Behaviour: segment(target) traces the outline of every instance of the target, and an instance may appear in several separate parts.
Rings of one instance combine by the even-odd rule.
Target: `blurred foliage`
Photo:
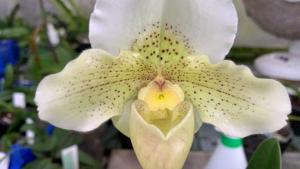
[[[59,17],[58,20],[59,21],[65,25],[68,25],[68,33],[71,33],[70,37],[71,36],[72,38],[72,34],[75,37],[81,34],[87,34],[88,30],[88,26],[87,26],[89,21],[82,13],[78,5],[75,0],[67,0],[69,1],[61,0],[53,0],[52,3],[58,10],[60,15],[57,17]]]
[[[80,134],[56,128],[50,136],[46,131],[47,125],[38,119],[36,107],[34,103],[34,98],[36,86],[43,77],[49,74],[56,73],[61,70],[71,60],[75,58],[84,47],[79,48],[86,43],[88,28],[88,19],[82,15],[75,0],[68,1],[54,0],[52,2],[59,12],[59,14],[55,14],[49,13],[42,9],[42,15],[40,23],[34,27],[26,25],[18,16],[19,5],[17,4],[13,9],[10,15],[0,22],[0,39],[13,39],[18,41],[21,50],[20,55],[20,59],[17,66],[7,65],[3,84],[0,84],[0,151],[10,153],[12,144],[20,144],[31,148],[38,159],[24,167],[26,169],[36,169],[41,168],[58,169],[62,169],[61,158],[61,150],[75,144],[81,145],[84,137]],[[91,156],[80,149],[79,154],[80,168],[85,169],[101,169],[103,165]],[[56,46],[51,45],[47,34],[47,23],[53,24],[58,31],[66,33],[60,33],[60,43]],[[26,94],[26,109],[20,109],[13,106],[12,101],[12,95],[16,92],[21,92]],[[30,145],[27,140],[25,132],[29,130],[34,131],[35,135],[34,144]],[[35,122],[32,124],[26,124],[26,118],[30,118]],[[42,1],[39,1],[41,6],[43,8]]]
[[[28,43],[28,39],[31,33],[30,27],[25,24],[22,20],[17,17],[17,14],[20,7],[18,3],[12,10],[9,16],[8,16],[2,20],[0,20],[0,39],[13,39],[18,40],[20,47],[25,47]]]
[[[80,47],[80,45],[84,44],[88,44],[88,40],[87,36],[88,32],[89,19],[83,15],[78,5],[75,0],[54,0],[50,2],[55,6],[58,11],[59,15],[55,15],[51,14],[47,17],[54,21],[55,24],[58,30],[62,31],[64,35],[64,37],[72,46],[76,48]]]
[[[34,154],[37,156],[37,160],[28,166],[28,168],[33,168],[37,169],[39,165],[43,165],[46,164],[50,166],[61,168],[60,153],[62,149],[70,146],[76,144],[80,144],[82,140],[81,136],[76,134],[69,131],[65,131],[60,129],[55,129],[53,135],[49,136],[45,131],[45,125],[40,122],[37,116],[36,108],[34,105],[33,99],[35,90],[34,88],[5,86],[5,92],[0,92],[0,115],[9,113],[12,118],[12,122],[8,125],[5,133],[1,133],[2,136],[0,145],[2,151],[9,152],[10,148],[13,144],[17,143],[29,146],[33,149]],[[11,104],[12,100],[11,96],[13,92],[22,92],[26,93],[27,108],[24,110],[16,108]],[[94,168],[101,168],[101,165],[89,155],[81,151],[80,152],[79,156],[80,158],[80,166],[87,169]],[[33,130],[36,136],[35,139],[35,143],[32,145],[27,145],[25,135],[24,133],[28,130]],[[29,117],[35,121],[35,124],[26,124],[25,121]],[[9,75],[12,73],[8,73]]]

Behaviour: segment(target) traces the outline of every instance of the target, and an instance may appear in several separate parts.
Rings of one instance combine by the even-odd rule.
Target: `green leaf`
[[[7,101],[7,102],[11,101],[12,97],[11,97],[13,92],[9,90],[4,90],[6,91],[1,91],[0,94],[0,101]]]
[[[237,62],[253,62],[257,57],[262,55],[265,54],[275,52],[282,52],[288,50],[284,48],[262,48],[244,47],[233,47],[230,52],[227,56],[228,59]]]
[[[55,137],[55,139],[51,138],[41,141],[39,141],[35,142],[35,143],[32,147],[32,149],[36,152],[48,152],[54,150],[57,145],[57,141]],[[45,146],[46,145],[48,146]]]
[[[277,140],[273,138],[271,139],[269,139],[260,144],[255,152],[251,158],[248,165],[247,169],[280,169],[281,167],[281,153],[279,144]]]
[[[5,28],[0,30],[0,38],[3,39],[8,39],[13,38],[11,39],[16,39],[20,38],[29,34],[29,30],[23,27],[14,27],[12,28]]]
[[[9,112],[13,112],[14,111],[14,107],[10,104],[4,101],[0,100],[0,114]]]
[[[6,66],[5,77],[5,81],[4,85],[5,89],[10,88],[12,88],[14,71],[13,66],[9,64],[9,65]]]
[[[67,23],[68,23],[69,28],[70,27],[75,28],[77,24],[76,23],[75,17],[72,12],[72,9],[69,9],[66,5],[63,0],[55,0],[51,1],[54,7],[56,7],[56,8],[62,17],[63,20]]]
[[[11,139],[7,136],[3,136],[1,139],[1,147],[2,151],[4,151],[8,152],[10,148],[10,147],[12,144],[12,140],[9,140]]]
[[[100,163],[91,157],[91,156],[84,152],[80,150],[79,151],[79,159],[80,163],[81,163],[88,166],[91,169],[100,169],[102,168]]]
[[[9,152],[10,150],[11,145],[19,138],[20,138],[20,137],[19,133],[13,132],[6,134],[2,136],[0,144],[1,145],[0,150],[1,150],[5,152]]]
[[[10,15],[7,17],[7,25],[10,27],[14,26],[14,23],[19,10],[20,10],[20,4],[17,3],[13,8],[11,11]]]
[[[61,169],[63,168],[59,165],[54,163],[49,159],[45,159],[41,160],[37,160],[30,163],[25,166],[24,169]]]
[[[41,129],[37,126],[34,124],[24,124],[21,128],[20,132],[21,131],[24,132],[30,130],[34,132],[35,133],[41,134],[39,133],[41,133]]]

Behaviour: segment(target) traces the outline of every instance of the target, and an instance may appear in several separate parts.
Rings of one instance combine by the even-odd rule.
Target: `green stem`
[[[69,0],[69,2],[72,6],[76,12],[77,15],[81,17],[83,16],[83,15],[80,8],[79,7],[76,1],[74,0]]]
[[[46,32],[47,30],[47,22],[48,24],[47,11],[46,12],[44,2],[43,0],[39,0],[39,3],[42,14],[42,18],[44,25]],[[49,45],[50,53],[51,51],[54,61],[54,62],[58,64],[59,62],[59,60],[56,52],[54,46],[52,46],[52,45],[48,36],[47,35],[47,39],[46,37],[47,42]]]
[[[16,18],[18,12],[20,8],[20,7],[19,3],[15,5],[7,19],[7,23],[9,27],[13,27],[14,26],[14,22]]]
[[[35,61],[35,65],[37,68],[41,68],[41,61],[39,53],[38,48],[36,41],[36,39],[43,26],[43,23],[40,23],[35,29],[32,34],[31,37],[29,47],[33,55],[34,61]]]

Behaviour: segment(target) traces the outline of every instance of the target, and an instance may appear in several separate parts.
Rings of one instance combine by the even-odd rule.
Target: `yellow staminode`
[[[173,110],[180,102],[184,101],[184,94],[181,88],[177,85],[175,85],[161,77],[162,76],[157,76],[154,81],[150,82],[146,87],[141,89],[138,96],[138,99],[142,100],[147,103],[148,106],[151,111],[163,110],[166,109]],[[164,112],[160,115],[164,116]],[[157,117],[160,118],[164,118],[162,117]]]

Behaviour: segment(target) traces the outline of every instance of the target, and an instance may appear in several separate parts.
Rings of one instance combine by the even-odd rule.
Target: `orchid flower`
[[[144,169],[178,169],[182,167],[191,147],[193,135],[204,122],[214,125],[223,132],[231,136],[243,137],[252,134],[272,132],[286,125],[287,116],[291,110],[290,102],[286,89],[278,81],[256,78],[247,67],[235,65],[232,61],[222,61],[232,46],[237,30],[237,15],[232,0],[97,0],[94,11],[91,16],[90,23],[90,39],[93,49],[84,51],[78,58],[72,61],[59,73],[48,76],[42,80],[37,89],[35,100],[37,104],[40,118],[62,128],[84,132],[93,130],[106,121],[112,119],[113,123],[122,133],[130,138],[137,157]]]

